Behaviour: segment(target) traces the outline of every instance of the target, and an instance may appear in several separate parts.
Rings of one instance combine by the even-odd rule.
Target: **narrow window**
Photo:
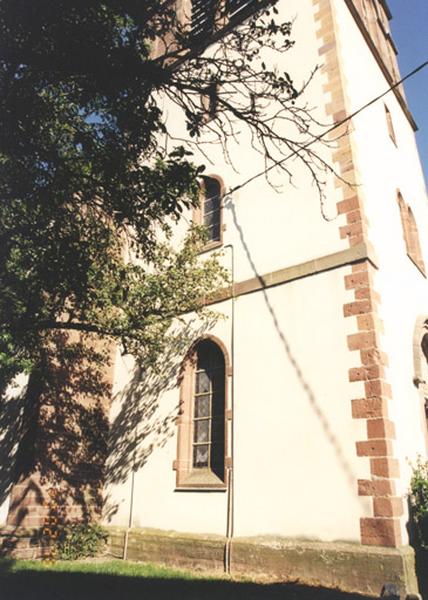
[[[226,489],[226,464],[227,460],[226,425],[227,387],[228,359],[224,349],[211,338],[204,338],[194,346],[183,363],[180,390],[180,409],[177,424],[177,458],[174,462],[177,489],[192,489],[199,488]]]
[[[206,340],[199,343],[196,350],[197,354],[194,397],[193,428],[193,469],[208,468],[223,481],[224,475],[224,426],[225,382],[225,371],[224,358],[219,348],[210,341]]]
[[[400,192],[397,193],[397,200],[399,205],[403,231],[403,235],[405,242],[407,253],[409,257],[425,276],[425,267],[420,244],[418,231],[416,221],[413,212],[410,207],[404,200]]]
[[[206,93],[201,96],[201,102],[202,108],[204,112],[204,122],[208,122],[216,117],[218,105],[218,91],[219,87],[217,81],[212,81],[208,87]]]
[[[222,244],[222,203],[221,184],[219,180],[213,177],[206,176],[202,178],[201,189],[201,193],[200,210],[196,212],[195,221],[205,226],[207,238],[206,245],[208,248],[212,245]]]
[[[397,145],[396,137],[394,128],[391,114],[386,104],[384,104],[385,113],[388,131],[390,137],[394,144]]]

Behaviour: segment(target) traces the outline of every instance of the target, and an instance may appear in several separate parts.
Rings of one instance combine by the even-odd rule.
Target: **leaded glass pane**
[[[193,462],[194,466],[200,468],[204,467],[208,467],[208,460],[209,454],[208,445],[199,445],[194,447],[193,458]]]
[[[219,223],[219,215],[218,211],[211,211],[211,212],[204,214],[204,225],[209,228],[217,223]]]
[[[196,394],[198,394],[205,393],[210,391],[210,379],[208,375],[205,371],[201,371],[196,373]]]
[[[210,422],[208,418],[203,420],[196,420],[194,424],[194,439],[195,443],[209,442],[209,437],[210,430],[209,426]]]
[[[213,197],[209,197],[205,198],[204,203],[204,214],[215,211],[216,212],[219,210],[220,206],[220,199],[217,195]]]
[[[219,223],[215,223],[214,225],[209,227],[208,230],[208,239],[212,241],[216,241],[220,240],[220,225]]]
[[[208,417],[210,416],[210,403],[211,405],[210,399],[211,399],[210,395],[203,395],[205,396],[200,396],[195,399],[195,418]]]

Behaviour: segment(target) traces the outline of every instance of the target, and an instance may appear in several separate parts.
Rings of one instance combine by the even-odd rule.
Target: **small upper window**
[[[397,193],[397,200],[399,205],[405,243],[408,256],[415,264],[425,276],[425,267],[421,249],[416,221],[413,212],[404,200],[400,192]]]
[[[394,128],[391,114],[386,104],[384,104],[385,113],[388,131],[390,137],[394,144],[397,145],[396,137]]]
[[[206,242],[205,249],[209,249],[221,245],[222,241],[222,182],[215,177],[209,176],[203,176],[201,180],[200,189],[201,191],[199,208],[194,211],[193,219],[196,223],[204,226],[206,230]]]
[[[197,44],[205,45],[213,35],[228,23],[238,23],[258,8],[259,4],[254,0],[192,0],[191,5],[191,34],[193,41]]]
[[[207,228],[208,242],[214,242],[221,241],[221,189],[220,182],[216,179],[209,177],[204,177],[203,182],[203,195],[202,216],[202,224]]]
[[[218,105],[218,91],[219,87],[217,81],[211,81],[206,91],[206,93],[201,96],[201,105],[204,112],[204,122],[208,122],[216,117]]]

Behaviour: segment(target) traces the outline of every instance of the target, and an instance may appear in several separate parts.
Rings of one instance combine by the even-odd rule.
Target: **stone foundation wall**
[[[386,582],[397,584],[402,595],[417,592],[418,587],[415,572],[415,562],[413,549],[407,546],[396,548],[377,547],[335,542],[328,543],[311,541],[301,541],[270,537],[234,538],[231,549],[231,573],[264,576],[275,581],[291,581],[309,585],[316,585],[379,597],[382,587]],[[127,559],[155,562],[178,567],[202,569],[213,571],[224,571],[225,537],[189,534],[148,529],[131,529],[128,533]],[[126,528],[108,528],[110,535],[110,555],[115,558],[123,558],[126,535]]]
[[[398,585],[401,596],[419,591],[415,571],[415,558],[413,549],[407,546],[396,548],[378,547],[336,542],[301,541],[269,536],[267,537],[235,538],[231,545],[231,573],[259,577],[273,581],[296,582],[300,584],[326,587],[352,593],[358,593],[378,598],[385,582]],[[221,536],[190,534],[149,529],[132,529],[127,533],[126,528],[108,527],[109,539],[108,556],[118,559],[123,559],[126,536],[128,539],[126,557],[130,560],[149,562],[196,570],[223,573],[226,539]],[[39,529],[4,527],[0,529],[0,556],[21,559],[39,559],[50,556],[49,545]],[[428,556],[425,552],[423,560]]]

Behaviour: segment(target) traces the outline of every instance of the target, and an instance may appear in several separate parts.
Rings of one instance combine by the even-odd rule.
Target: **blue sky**
[[[394,17],[391,23],[393,38],[399,51],[398,57],[402,77],[428,59],[428,0],[388,0],[388,4]],[[417,138],[421,159],[425,172],[425,178],[428,184],[428,66],[420,72],[408,80],[405,84],[406,94],[409,106],[419,127]]]

